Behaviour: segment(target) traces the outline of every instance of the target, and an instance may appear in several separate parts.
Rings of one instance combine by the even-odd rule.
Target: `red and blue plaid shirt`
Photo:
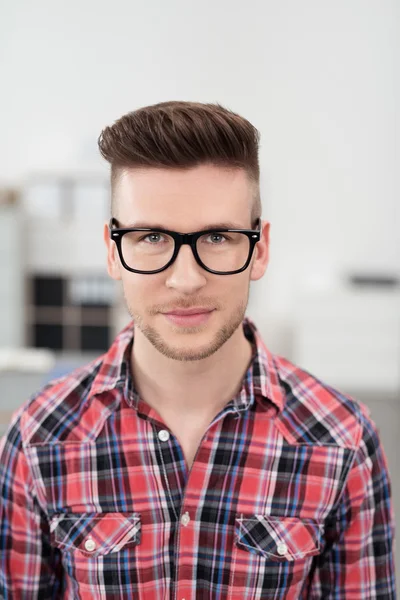
[[[2,442],[0,473],[0,596],[5,599],[209,600],[308,599],[368,600],[396,598],[393,558],[393,519],[387,463],[377,432],[365,406],[329,387],[282,357],[270,354],[250,318],[243,321],[244,333],[253,346],[253,357],[239,392],[209,424],[189,473],[181,447],[157,412],[138,397],[129,369],[134,330],[132,324],[121,333],[106,354],[89,365],[51,383],[19,410]]]

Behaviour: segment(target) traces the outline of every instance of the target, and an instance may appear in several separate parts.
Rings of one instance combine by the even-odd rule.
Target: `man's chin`
[[[214,340],[203,343],[196,343],[192,340],[180,338],[180,341],[168,339],[170,336],[162,336],[152,331],[151,332],[147,329],[143,334],[155,349],[161,354],[169,359],[183,362],[203,360],[214,354],[218,350],[221,345]]]

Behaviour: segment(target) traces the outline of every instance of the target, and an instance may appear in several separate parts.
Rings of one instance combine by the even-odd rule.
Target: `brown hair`
[[[256,190],[252,213],[252,222],[261,216],[261,204],[259,192],[259,163],[258,158],[259,132],[248,120],[218,104],[206,104],[191,102],[171,101],[144,107],[124,115],[111,126],[105,128],[99,136],[98,143],[101,154],[111,165],[111,180],[113,188],[119,172],[125,168],[144,167],[189,168],[204,164],[233,168],[243,168],[247,173]]]

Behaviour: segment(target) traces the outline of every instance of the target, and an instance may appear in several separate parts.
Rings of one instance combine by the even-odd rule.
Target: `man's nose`
[[[186,244],[181,246],[177,257],[172,265],[167,270],[168,276],[166,282],[167,287],[178,289],[183,293],[192,293],[201,288],[205,285],[207,281],[205,276],[206,272],[197,262],[193,254],[192,248]]]

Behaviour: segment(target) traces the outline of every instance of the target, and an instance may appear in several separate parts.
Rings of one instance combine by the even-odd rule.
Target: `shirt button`
[[[279,543],[277,547],[277,551],[280,556],[282,556],[286,554],[288,549],[286,544],[284,543]]]
[[[166,430],[160,430],[158,434],[159,439],[164,442],[168,441],[170,437],[170,433]]]
[[[181,518],[181,523],[183,526],[187,526],[190,521],[190,517],[187,511]]]
[[[85,541],[84,547],[88,552],[92,552],[95,550],[96,546],[96,544],[93,539],[89,538]]]

